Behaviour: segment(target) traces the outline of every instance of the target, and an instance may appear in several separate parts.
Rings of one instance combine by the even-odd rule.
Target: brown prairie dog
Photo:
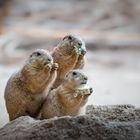
[[[80,36],[76,35],[67,35],[69,36],[65,36],[62,41],[58,44],[56,48],[53,50],[52,55],[54,59],[54,63],[55,62],[59,64],[59,67],[57,71],[57,77],[55,82],[53,86],[53,88],[55,88],[59,86],[63,81],[65,74],[71,70],[76,69],[82,69],[84,67],[85,61],[85,56],[86,50],[85,43],[81,38]]]
[[[46,97],[48,92],[54,81],[56,77],[56,70],[58,66],[56,63],[53,63],[53,59],[49,52],[47,50],[39,49],[35,51],[29,56],[29,57],[22,68],[17,72],[12,75],[8,81],[7,84],[5,91],[5,95],[6,107],[9,115],[9,119],[12,120],[16,119],[18,117],[28,115],[34,117],[39,113],[41,106],[43,103]]]
[[[78,115],[81,109],[86,103],[88,99],[89,95],[91,95],[92,91],[92,88],[87,88],[85,87],[87,83],[88,78],[85,75],[85,74],[78,70],[72,70],[66,74],[64,80],[64,82],[59,86],[57,88],[50,91],[45,101],[41,110],[41,119],[46,119],[51,118],[57,116],[57,117],[62,116],[69,115],[73,116]]]

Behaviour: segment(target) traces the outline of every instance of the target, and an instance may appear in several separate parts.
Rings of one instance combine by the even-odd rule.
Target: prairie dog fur
[[[53,88],[55,88],[59,86],[63,81],[65,74],[71,70],[76,69],[82,69],[84,67],[85,63],[85,58],[86,50],[85,43],[80,36],[76,35],[68,35],[64,37],[60,42],[54,49],[52,53],[53,59],[54,57],[54,62],[58,63],[59,65],[59,67],[57,71],[57,77],[55,83],[53,84]]]
[[[39,49],[33,52],[29,57],[22,68],[17,72],[12,75],[8,81],[5,90],[5,95],[6,107],[9,115],[9,119],[12,120],[16,119],[18,117],[28,115],[33,117],[37,117],[36,116],[40,110],[41,106],[43,103],[46,97],[51,86],[55,80],[56,76],[56,70],[59,66],[57,64],[53,62],[53,58],[47,50]]]
[[[51,118],[57,116],[62,116],[69,115],[74,116],[79,114],[80,110],[86,103],[88,99],[89,95],[91,95],[92,91],[92,88],[84,88],[84,87],[87,83],[88,78],[87,77],[85,74],[78,70],[72,70],[66,74],[63,83],[55,89],[49,92],[49,93],[45,101],[41,110],[41,119],[46,119]]]

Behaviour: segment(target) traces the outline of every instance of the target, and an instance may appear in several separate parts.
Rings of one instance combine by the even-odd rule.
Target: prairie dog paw
[[[77,89],[75,92],[74,97],[80,96],[78,97],[82,96],[80,97],[87,96],[92,95],[90,94],[94,91],[93,90],[92,88],[89,88],[85,89]]]
[[[52,64],[49,64],[45,65],[45,70],[51,70],[52,68]]]
[[[52,68],[52,64],[47,64],[47,68],[48,66],[51,70]]]
[[[75,98],[78,97],[82,97],[84,95],[85,89],[77,89],[75,92],[74,96]],[[88,90],[89,89],[86,89],[86,93]]]
[[[59,66],[58,63],[54,63],[52,66],[52,70],[57,70]]]
[[[88,96],[92,94],[93,90],[94,89],[90,88],[84,91],[86,92],[83,92],[83,96],[86,95]]]
[[[82,48],[80,47],[74,46],[75,53],[76,52],[79,56],[81,54]]]

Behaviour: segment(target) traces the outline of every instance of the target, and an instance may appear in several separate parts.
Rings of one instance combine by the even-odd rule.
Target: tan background
[[[3,96],[6,83],[11,74],[22,66],[29,53],[36,48],[45,48],[51,51],[57,44],[63,36],[71,33],[76,34],[80,34],[85,41],[88,50],[87,55],[87,64],[84,70],[89,78],[89,84],[94,90],[93,94],[90,98],[88,104],[100,105],[107,104],[131,104],[140,107],[140,0],[70,0],[72,1],[64,0],[13,0],[9,1],[5,0],[0,2],[0,42],[0,127],[7,123],[8,119]]]

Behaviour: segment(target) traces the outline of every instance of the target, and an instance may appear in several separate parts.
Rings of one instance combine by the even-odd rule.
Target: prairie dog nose
[[[84,77],[84,80],[88,80],[88,77]]]
[[[92,88],[89,89],[90,91],[91,94],[93,91],[93,89]]]

